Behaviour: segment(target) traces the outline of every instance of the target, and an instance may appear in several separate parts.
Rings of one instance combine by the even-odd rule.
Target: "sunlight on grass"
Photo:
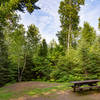
[[[37,94],[41,95],[41,94],[45,95],[49,94],[48,95],[51,93],[55,93],[60,90],[63,90],[64,91],[69,89],[68,84],[64,84],[62,85],[53,87],[45,88],[42,89],[38,88],[28,92],[29,95],[37,95]]]

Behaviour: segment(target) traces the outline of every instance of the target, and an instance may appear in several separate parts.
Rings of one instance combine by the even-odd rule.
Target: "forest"
[[[8,83],[12,83],[24,81],[36,81],[34,80],[40,81],[61,82],[66,82],[82,80],[100,79],[100,37],[95,29],[95,28],[90,25],[89,22],[84,22],[83,28],[79,26],[80,18],[79,14],[81,6],[85,6],[85,0],[61,0],[58,11],[58,12],[60,16],[61,27],[60,25],[61,30],[56,33],[55,33],[58,39],[59,43],[58,43],[54,40],[53,40],[49,43],[46,42],[46,39],[43,39],[40,32],[39,31],[39,27],[33,24],[29,25],[27,30],[24,25],[19,23],[21,19],[17,12],[22,12],[26,11],[31,14],[35,10],[40,10],[42,9],[35,4],[39,1],[37,0],[0,0],[0,87],[1,87]],[[100,18],[98,18],[98,30],[100,30]]]

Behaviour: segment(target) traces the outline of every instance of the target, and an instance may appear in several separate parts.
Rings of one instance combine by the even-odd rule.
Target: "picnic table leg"
[[[76,92],[76,87],[72,88],[74,89],[74,92]]]
[[[74,92],[76,92],[76,86],[75,84],[73,88]]]

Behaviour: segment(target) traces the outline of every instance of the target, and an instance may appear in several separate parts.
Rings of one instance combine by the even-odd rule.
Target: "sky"
[[[21,19],[20,23],[24,24],[26,29],[27,29],[27,25],[28,26],[31,24],[35,24],[39,29],[40,33],[43,39],[44,38],[45,38],[48,44],[51,40],[55,39],[57,41],[56,33],[57,35],[57,33],[60,29],[60,21],[58,11],[60,3],[61,0],[40,0],[35,4],[37,5],[41,8],[40,10],[36,10],[31,14],[27,13],[29,12],[23,13],[18,13],[21,15]],[[100,0],[86,0],[85,5],[86,6],[82,6],[80,12],[79,11],[80,19],[80,24],[78,25],[83,26],[84,22],[84,21],[88,21],[97,31],[97,34],[99,34],[98,27],[98,19],[100,16]]]

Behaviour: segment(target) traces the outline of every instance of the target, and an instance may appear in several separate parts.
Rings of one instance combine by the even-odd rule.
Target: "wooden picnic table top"
[[[100,80],[87,80],[83,81],[73,81],[70,83],[76,84],[80,84],[91,83],[100,82]]]

